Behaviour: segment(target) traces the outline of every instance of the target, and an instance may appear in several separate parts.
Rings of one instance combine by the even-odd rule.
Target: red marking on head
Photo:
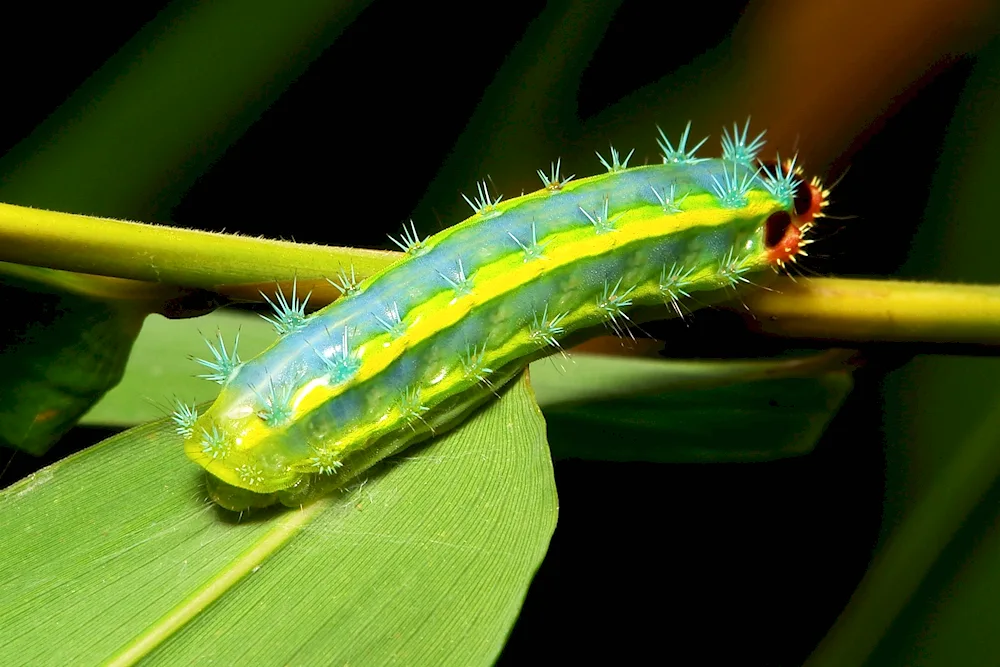
[[[808,185],[809,195],[807,208],[796,216],[803,224],[812,222],[821,212],[826,205],[829,191],[824,189],[821,183],[818,179],[814,178]]]
[[[810,183],[800,182],[796,190],[792,211],[780,211],[771,215],[765,223],[764,238],[768,261],[783,268],[787,262],[795,262],[798,255],[805,255],[804,246],[809,242],[804,239],[805,234],[814,224],[815,219],[822,215],[822,210],[827,204],[830,190],[824,189],[818,178],[814,178]]]
[[[765,224],[764,238],[768,262],[782,266],[787,262],[792,261],[801,252],[804,223],[800,223],[799,219],[784,211],[778,211],[770,215]]]

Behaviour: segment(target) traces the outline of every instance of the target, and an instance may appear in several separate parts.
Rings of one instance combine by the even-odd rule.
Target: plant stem
[[[274,281],[287,284],[296,278],[303,292],[313,289],[312,305],[326,305],[340,294],[323,279],[335,277],[341,268],[354,270],[359,280],[391,264],[402,255],[396,252],[302,244],[99,218],[0,204],[0,261],[215,291],[230,298],[258,300],[258,289],[272,290]],[[743,302],[731,308],[746,315],[751,328],[774,336],[839,343],[901,342],[975,346],[982,353],[1000,349],[1000,286],[847,279],[778,279],[767,289],[750,289],[742,294]]]
[[[782,337],[833,342],[902,342],[984,346],[1000,346],[1000,286],[850,279],[784,279],[772,283],[772,290],[750,290],[744,297],[745,308],[739,304],[729,307],[741,313],[752,312],[750,327],[763,333]]]
[[[270,283],[298,278],[318,280],[336,276],[339,269],[353,266],[359,278],[369,275],[393,262],[400,254],[392,252],[302,244],[107,219],[0,204],[0,260],[69,271],[221,291],[221,286],[237,283]]]

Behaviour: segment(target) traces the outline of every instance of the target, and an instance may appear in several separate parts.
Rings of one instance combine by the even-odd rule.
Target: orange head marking
[[[824,188],[818,177],[813,177],[808,184],[802,184],[797,190],[795,200],[795,208],[797,216],[805,223],[812,223],[815,218],[822,217],[822,209],[828,205],[830,190]]]
[[[765,223],[765,243],[769,261],[783,269],[787,262],[795,262],[798,256],[806,254],[804,247],[810,242],[805,239],[806,233],[815,223],[815,219],[822,216],[822,211],[827,205],[830,192],[824,188],[820,180],[815,177],[808,183],[801,179],[801,168],[795,168],[794,161],[788,161],[785,169],[794,169],[795,175],[799,176],[794,192],[792,211],[779,211],[771,215]]]
[[[800,226],[788,211],[777,211],[769,216],[765,224],[764,239],[767,250],[768,260],[782,268],[788,261],[795,261],[796,256],[802,252],[804,226]]]

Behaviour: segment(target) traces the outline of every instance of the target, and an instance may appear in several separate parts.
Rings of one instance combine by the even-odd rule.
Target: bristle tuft
[[[327,447],[313,448],[313,455],[309,460],[310,465],[315,472],[324,475],[333,475],[345,465],[339,459],[339,453],[334,449]]]
[[[388,333],[395,337],[400,336],[404,330],[402,319],[399,312],[397,303],[395,301],[385,309],[385,318],[376,313],[371,313],[379,325]]]
[[[399,240],[391,235],[387,235],[390,240],[405,253],[412,255],[416,255],[421,253],[425,247],[426,237],[421,239],[415,228],[414,222],[411,218],[409,221],[409,229],[404,222]]]
[[[532,220],[531,227],[531,241],[527,244],[518,239],[511,230],[507,232],[508,236],[521,248],[524,254],[524,262],[526,262],[543,257],[544,243],[539,243],[537,239],[536,228],[536,224]]]
[[[793,157],[786,168],[783,164],[778,154],[774,175],[770,172],[766,165],[761,164],[761,169],[766,176],[762,179],[765,188],[787,209],[793,205],[796,191],[801,182],[796,176],[796,164],[797,156]]]
[[[199,416],[197,409],[194,405],[189,405],[175,398],[174,403],[174,408],[169,416],[176,425],[175,432],[187,438],[193,434],[195,424]]]
[[[352,377],[360,367],[361,363],[355,352],[350,350],[348,328],[346,324],[342,329],[340,342],[334,345],[331,333],[327,329],[327,335],[331,342],[330,346],[321,351],[314,349],[315,354],[319,357],[325,367],[330,379],[330,383],[335,385],[346,381]],[[398,317],[398,309],[393,311]],[[382,325],[387,326],[388,322]]]
[[[268,426],[273,428],[281,426],[289,421],[293,415],[293,411],[291,403],[292,391],[290,387],[286,385],[274,386],[273,382],[269,380],[267,394],[261,394],[254,389],[263,406],[257,413],[258,417],[264,421]]]
[[[465,375],[468,379],[474,379],[478,382],[488,386],[492,386],[488,376],[493,373],[493,369],[486,367],[485,362],[487,346],[484,342],[480,348],[474,345],[467,346],[466,352],[461,361]]]
[[[560,324],[564,318],[568,316],[568,312],[555,315],[550,318],[548,315],[548,307],[546,304],[540,317],[536,312],[533,316],[533,320],[529,330],[529,337],[534,341],[541,344],[550,346],[554,348],[562,349],[558,339],[564,332],[564,328]]]
[[[724,127],[722,141],[722,160],[736,162],[748,166],[752,166],[758,154],[766,143],[764,139],[767,130],[761,132],[752,140],[748,142],[748,137],[750,118],[748,117],[742,132],[738,129],[738,125],[734,122],[732,135]]]
[[[305,327],[307,319],[305,309],[311,296],[311,292],[300,302],[297,295],[297,280],[293,278],[291,301],[287,300],[279,285],[274,302],[264,293],[260,291],[261,295],[274,310],[274,315],[269,316],[261,315],[264,320],[272,324],[279,335],[284,336],[300,330]]]
[[[464,194],[461,195],[477,215],[488,216],[498,215],[500,213],[495,209],[504,196],[500,195],[493,198],[490,194],[487,182],[484,180],[477,183],[478,196],[471,200]]]
[[[610,198],[606,195],[603,200],[603,205],[601,211],[595,210],[591,213],[579,206],[579,209],[589,221],[597,234],[602,234],[614,231],[614,225],[615,217],[611,217],[609,213]]]
[[[705,137],[692,148],[688,150],[687,145],[692,124],[689,120],[675,148],[661,128],[657,127],[660,137],[657,142],[662,151],[663,163],[684,164],[694,164],[703,160],[696,157],[696,151],[708,140],[708,136]]]
[[[442,279],[446,281],[458,295],[466,295],[471,293],[472,289],[472,281],[466,276],[463,264],[460,257],[457,264],[457,271],[453,277],[440,272],[439,273]]]
[[[730,287],[735,288],[741,283],[750,284],[750,281],[743,275],[750,269],[745,264],[744,259],[734,256],[734,250],[731,248],[726,258],[720,263],[719,270],[719,277]]]
[[[671,183],[661,195],[651,184],[650,188],[665,214],[674,214],[682,212],[681,206],[687,197],[688,193],[678,199],[676,195],[676,184]]]
[[[228,455],[230,447],[224,432],[220,430],[216,424],[212,424],[210,429],[202,428],[200,447],[203,454],[210,457],[214,460],[224,458]]]
[[[344,297],[351,296],[359,292],[359,282],[356,277],[353,262],[350,266],[350,270],[349,274],[342,266],[339,270],[337,279],[333,280],[327,279],[327,282],[338,289]]]
[[[628,326],[625,322],[632,322],[624,310],[633,303],[628,297],[635,287],[631,287],[621,293],[622,280],[620,277],[614,287],[610,289],[610,282],[605,280],[602,294],[597,299],[597,306],[607,320],[607,323],[617,335],[622,336],[626,334]]]
[[[238,331],[231,350],[227,350],[221,332],[217,330],[218,348],[206,338],[205,341],[211,352],[213,359],[209,360],[198,358],[192,358],[198,363],[210,369],[212,373],[201,374],[197,377],[215,382],[219,384],[225,384],[233,375],[242,363],[237,351],[240,335]]]
[[[546,190],[556,192],[560,190],[574,178],[576,174],[563,178],[560,177],[561,157],[555,162],[551,164],[551,172],[547,175],[542,169],[536,170]]]
[[[629,161],[633,155],[635,149],[632,149],[625,158],[621,161],[619,151],[612,146],[610,148],[611,161],[606,160],[598,151],[596,154],[603,166],[607,169],[608,173],[615,173],[627,169]]]
[[[713,189],[719,200],[720,204],[723,208],[740,208],[747,205],[747,197],[756,174],[749,171],[740,179],[737,172],[737,163],[733,162],[732,177],[723,165],[723,183],[719,182],[715,175],[711,176],[713,183]]]

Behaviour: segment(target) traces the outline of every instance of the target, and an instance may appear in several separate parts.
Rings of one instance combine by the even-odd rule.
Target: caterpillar
[[[271,302],[278,341],[255,358],[241,361],[235,344],[208,342],[212,358],[197,360],[209,370],[201,376],[223,385],[217,400],[203,413],[180,403],[172,415],[189,458],[206,470],[209,494],[220,506],[237,511],[280,503],[293,508],[338,487],[382,459],[419,440],[453,427],[536,358],[561,351],[566,344],[608,329],[626,336],[634,325],[734,296],[734,290],[752,284],[748,276],[769,268],[780,269],[803,253],[807,233],[829,198],[818,179],[805,183],[795,160],[760,162],[764,132],[750,139],[748,122],[723,131],[721,159],[695,156],[708,137],[689,148],[691,122],[674,145],[660,129],[661,164],[628,167],[631,157],[611,148],[609,158],[597,154],[606,172],[586,178],[563,177],[559,160],[538,173],[544,188],[509,200],[493,194],[486,180],[478,183],[468,220],[422,239],[412,222],[394,242],[406,253],[396,263],[360,282],[342,268],[335,282],[343,297],[307,316],[308,295],[301,299],[293,286],[290,300],[280,290]]]

